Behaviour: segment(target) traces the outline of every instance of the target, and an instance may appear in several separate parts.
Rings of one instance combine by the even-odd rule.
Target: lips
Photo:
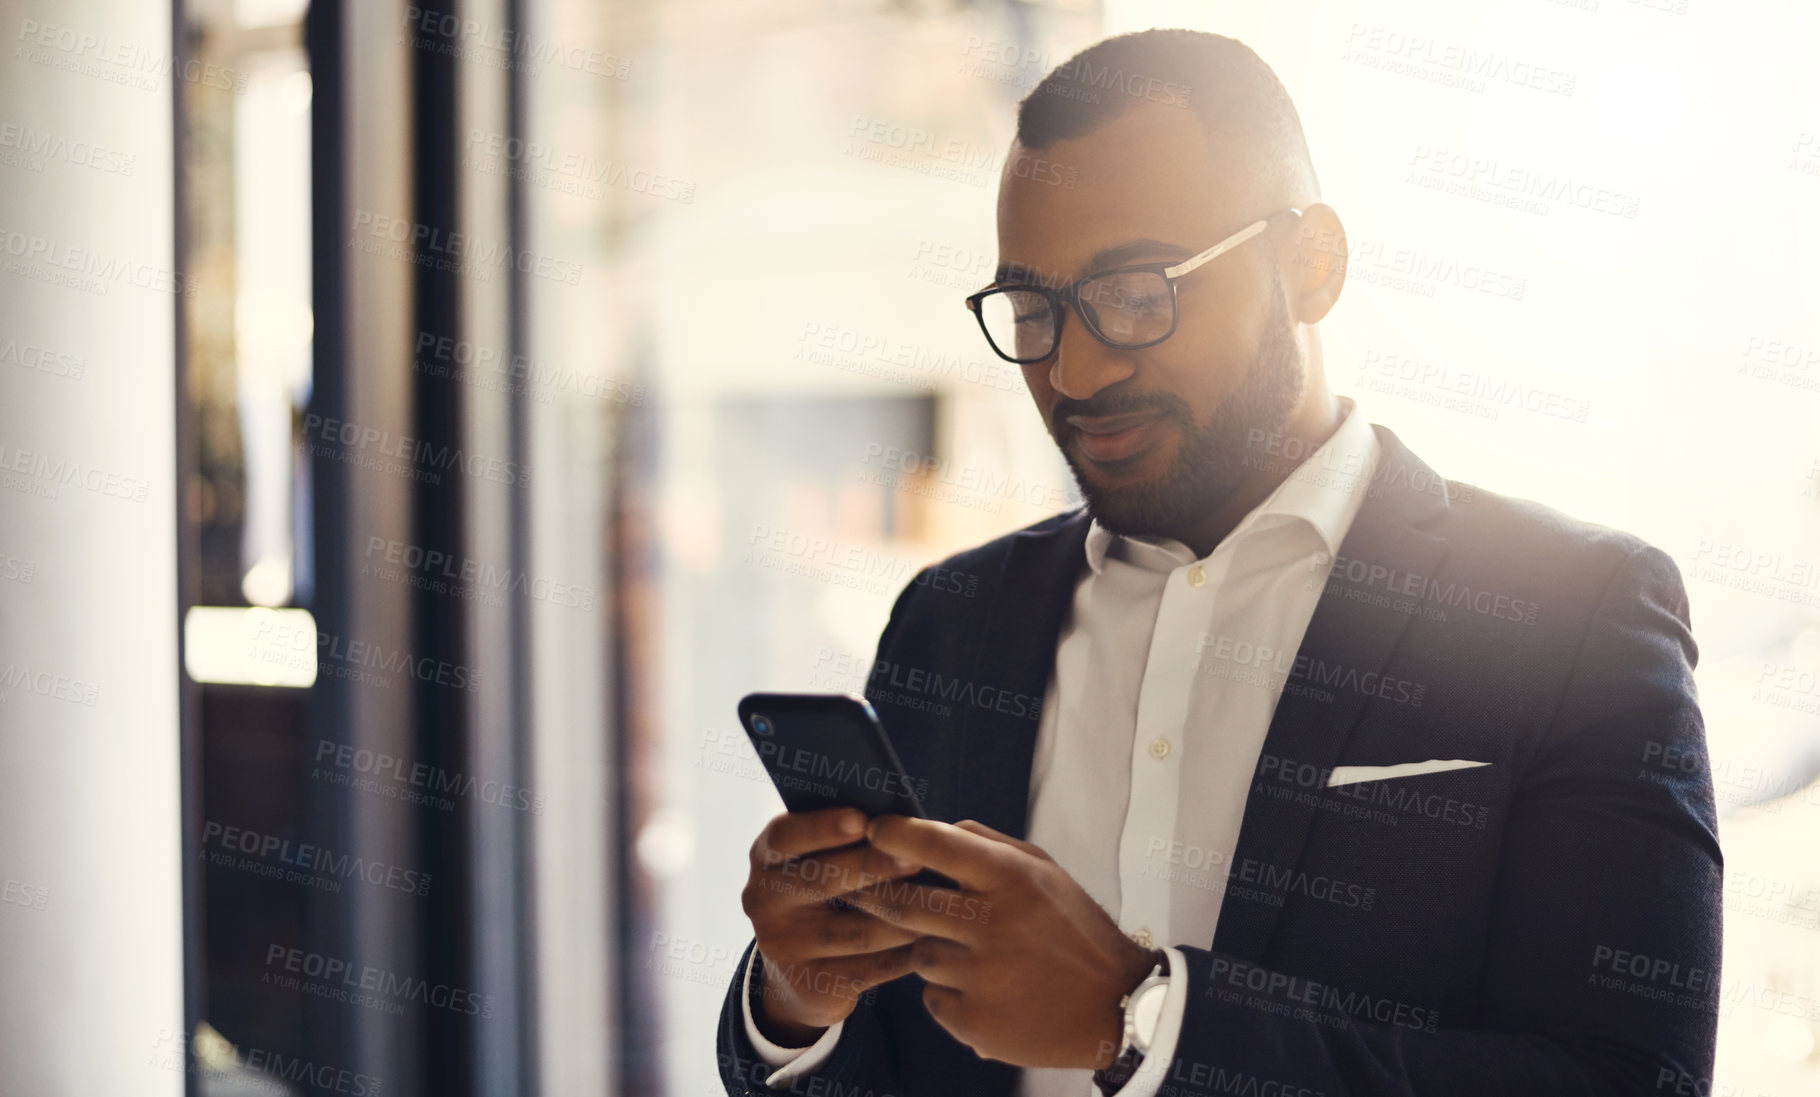
[[[1155,442],[1166,417],[1160,412],[1148,411],[1107,417],[1068,416],[1065,421],[1076,430],[1076,444],[1088,459],[1096,463],[1105,463],[1119,461],[1142,452]]]

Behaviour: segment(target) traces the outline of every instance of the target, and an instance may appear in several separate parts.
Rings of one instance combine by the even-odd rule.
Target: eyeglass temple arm
[[[1182,277],[1222,254],[1242,244],[1268,227],[1270,220],[1285,213],[1300,216],[1302,211],[1298,208],[1290,207],[1254,222],[1199,254],[1174,266],[1163,269],[1165,276],[1172,279]],[[968,311],[977,312],[977,303],[970,297],[962,301]]]
[[[1204,251],[1174,266],[1165,268],[1164,275],[1171,279],[1180,278],[1226,252],[1235,248],[1266,229],[1272,218],[1286,212],[1300,216],[1301,210],[1290,208],[1254,222]]]

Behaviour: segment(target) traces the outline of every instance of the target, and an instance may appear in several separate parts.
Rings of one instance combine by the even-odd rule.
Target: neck
[[[1274,454],[1257,454],[1260,459],[1251,462],[1252,472],[1224,502],[1171,536],[1185,544],[1199,557],[1206,557],[1228,536],[1241,520],[1267,498],[1318,448],[1334,434],[1343,418],[1344,408],[1322,381],[1305,399],[1281,432],[1281,452],[1298,455],[1294,459]]]

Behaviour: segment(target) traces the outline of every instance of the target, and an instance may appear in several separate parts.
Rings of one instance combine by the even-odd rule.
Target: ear
[[[1344,286],[1349,250],[1345,230],[1333,208],[1322,203],[1314,203],[1303,210],[1289,239],[1279,249],[1278,254],[1291,320],[1303,324],[1317,324],[1333,307]]]
[[[955,823],[956,827],[977,835],[1010,845],[1039,858],[1053,862],[1053,858],[1042,848],[1032,843],[1006,835],[987,825],[971,819],[966,819]]]

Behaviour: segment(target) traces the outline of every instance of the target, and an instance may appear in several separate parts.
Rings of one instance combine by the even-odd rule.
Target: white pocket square
[[[1389,779],[1489,765],[1488,761],[1450,760],[1432,760],[1385,766],[1340,766],[1333,770],[1327,783],[1329,787],[1365,781]]]

